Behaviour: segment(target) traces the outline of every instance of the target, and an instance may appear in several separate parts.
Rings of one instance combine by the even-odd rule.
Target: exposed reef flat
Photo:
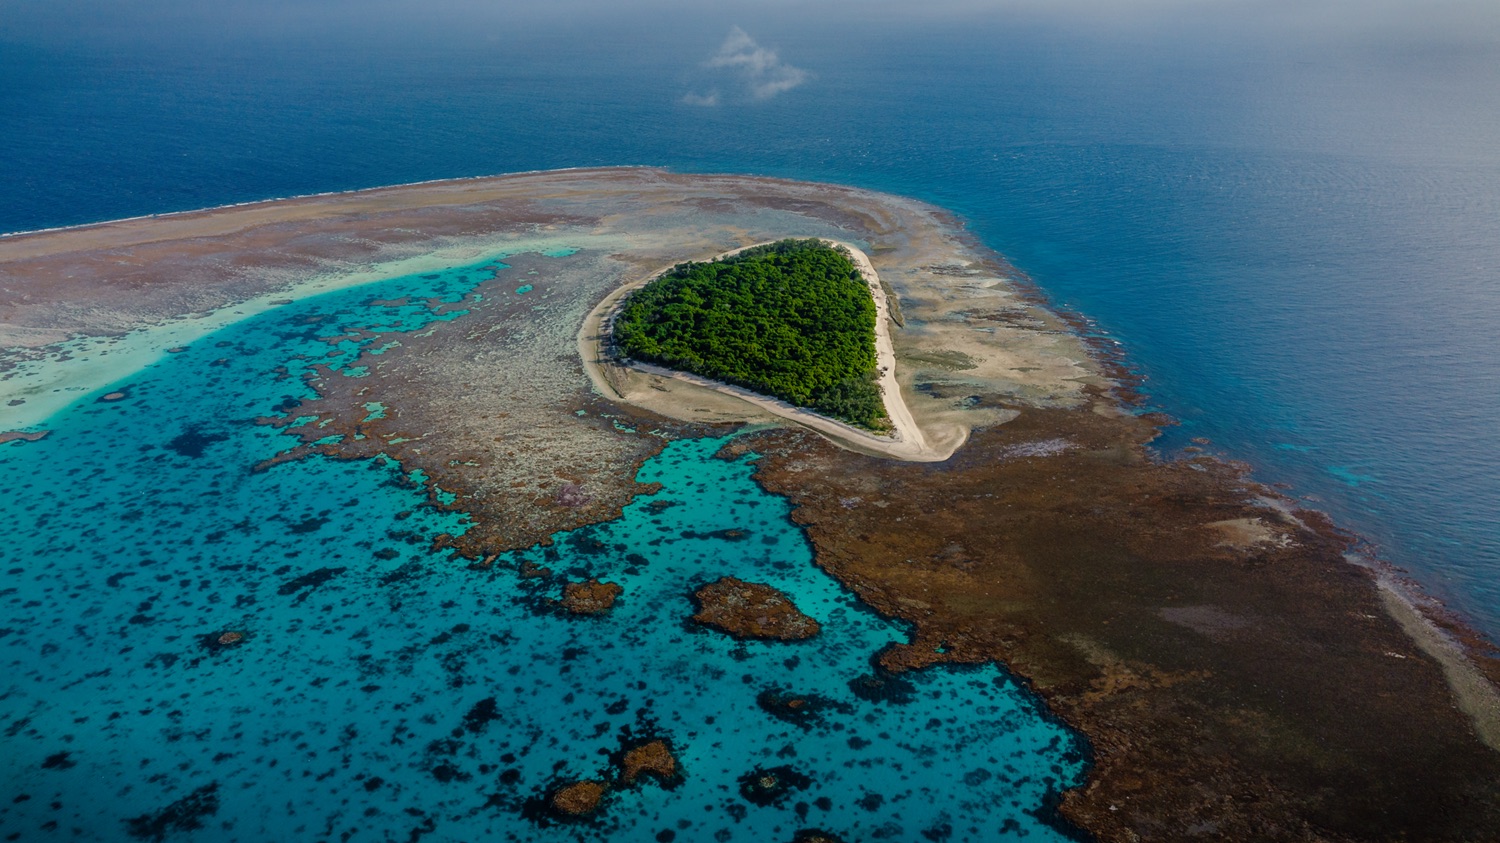
[[[60,388],[80,397],[115,380],[82,366],[72,382],[32,385],[30,363],[110,350],[133,360],[179,348],[202,325],[321,290],[406,272],[471,264],[486,277],[461,301],[419,302],[442,318],[420,331],[375,338],[353,368],[315,370],[315,397],[262,420],[299,436],[301,444],[262,468],[307,456],[395,459],[426,487],[432,505],[467,512],[475,527],[445,542],[478,565],[564,530],[614,517],[639,492],[633,470],[671,438],[727,423],[786,424],[753,405],[716,391],[595,360],[605,389],[595,392],[578,352],[581,326],[611,292],[679,263],[782,237],[821,237],[857,245],[898,302],[902,321],[890,331],[901,394],[930,442],[964,443],[947,462],[876,459],[799,429],[756,432],[734,446],[763,452],[760,482],[793,500],[823,567],[874,608],[912,624],[912,643],[885,651],[868,693],[885,693],[900,672],[939,662],[1002,661],[1093,743],[1095,765],[1086,786],[1065,796],[1062,813],[1102,839],[1492,839],[1500,823],[1500,755],[1481,739],[1484,681],[1456,696],[1426,639],[1420,647],[1391,615],[1371,573],[1344,561],[1348,540],[1316,513],[1288,509],[1234,466],[1206,457],[1162,464],[1145,450],[1158,421],[1122,412],[1118,375],[1057,316],[1029,297],[1023,278],[937,210],[917,202],[853,189],[737,176],[686,176],[639,168],[531,174],[316,197],[0,238],[0,403],[20,417]],[[750,770],[740,782],[747,800],[788,800],[804,785],[795,767]],[[764,705],[799,718],[804,698],[777,691]],[[598,784],[554,807],[596,808],[606,791]],[[1477,671],[1500,677],[1494,662],[1473,656]]]
[[[1217,839],[1486,839],[1494,835],[1500,755],[1479,740],[1435,663],[1391,620],[1367,572],[1342,560],[1347,539],[1315,512],[1288,514],[1266,502],[1236,466],[1204,458],[1165,464],[1147,459],[1139,447],[1154,434],[1150,421],[1042,408],[975,435],[952,461],[918,470],[836,449],[810,434],[779,432],[747,437],[734,445],[765,454],[757,477],[768,489],[790,496],[817,549],[816,561],[882,611],[913,623],[913,643],[884,651],[880,664],[897,673],[941,661],[1001,661],[1026,678],[1058,714],[1093,738],[1095,768],[1088,787],[1065,796],[1063,813],[1106,840],[1193,838],[1206,821]],[[1255,521],[1263,532],[1228,543],[1220,526],[1228,519]],[[1072,445],[1056,453],[1033,445],[1062,437]]]

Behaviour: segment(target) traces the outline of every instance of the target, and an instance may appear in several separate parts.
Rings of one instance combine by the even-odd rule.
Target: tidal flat
[[[0,830],[21,840],[43,830],[94,837],[236,839],[299,836],[555,839],[1049,839],[1482,839],[1500,825],[1500,761],[1480,698],[1456,696],[1440,665],[1388,612],[1375,574],[1344,559],[1353,538],[1255,483],[1243,467],[1205,456],[1163,462],[1148,447],[1164,420],[1135,411],[1127,373],[942,211],[914,201],[837,186],[630,168],[527,174],[280,201],[0,238],[0,407],[7,518],[17,537],[4,550],[2,727],[8,758]],[[786,236],[848,241],[868,256],[903,315],[890,329],[900,391],[924,433],[957,449],[944,462],[904,462],[849,451],[724,393],[621,366],[596,343],[589,319],[613,291],[679,263]],[[798,636],[737,636],[693,622],[695,596],[728,577],[806,613]],[[665,748],[673,772],[638,781],[623,760],[644,747]],[[1500,672],[1473,639],[1469,664],[1493,681]],[[113,352],[130,366],[84,366]]]

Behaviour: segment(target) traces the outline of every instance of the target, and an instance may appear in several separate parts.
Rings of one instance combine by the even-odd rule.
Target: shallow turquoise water
[[[663,490],[634,502],[619,520],[567,533],[481,573],[427,548],[436,534],[463,532],[467,518],[427,507],[419,481],[386,462],[307,459],[253,474],[250,467],[296,442],[252,420],[307,394],[298,373],[320,362],[357,377],[356,353],[462,312],[370,304],[402,296],[456,303],[504,264],[490,261],[317,297],[232,326],[108,389],[126,393],[116,402],[89,396],[48,422],[48,439],[0,446],[0,515],[12,540],[0,548],[0,751],[0,838],[74,839],[341,840],[789,840],[798,828],[824,828],[851,840],[1061,838],[1044,806],[1083,772],[1084,746],[997,667],[928,670],[894,681],[872,674],[871,657],[906,631],[868,611],[818,569],[786,503],[753,483],[754,458],[716,459],[723,440],[674,441],[639,474]],[[805,643],[740,643],[687,622],[695,587],[728,574],[781,588],[825,628]],[[626,740],[658,736],[670,739],[686,775],[674,790],[651,783],[615,793],[597,821],[569,826],[526,819],[527,807],[557,781],[601,775]],[[600,576],[626,589],[608,617],[572,618],[550,606],[557,585],[519,578],[509,565],[525,559],[573,578]],[[806,782],[776,805],[755,805],[740,794],[740,778],[784,766]],[[756,702],[765,693],[792,693],[823,701],[817,717],[801,724],[776,719]],[[354,327],[382,332],[329,356],[326,341]],[[230,629],[246,636],[232,648],[212,644]]]

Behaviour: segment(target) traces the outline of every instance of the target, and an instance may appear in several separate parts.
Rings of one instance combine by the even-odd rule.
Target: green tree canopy
[[[878,387],[875,342],[876,307],[866,284],[846,254],[817,240],[785,240],[749,249],[722,261],[683,263],[630,295],[614,324],[614,337],[620,351],[628,356],[752,389],[869,429],[884,430],[890,427]]]

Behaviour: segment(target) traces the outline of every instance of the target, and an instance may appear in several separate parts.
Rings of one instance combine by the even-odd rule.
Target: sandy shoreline
[[[1460,643],[1441,629],[1420,606],[1420,598],[1387,573],[1377,574],[1377,583],[1386,609],[1421,650],[1440,664],[1446,679],[1454,694],[1456,704],[1471,720],[1479,739],[1500,753],[1500,690],[1481,672]]]

